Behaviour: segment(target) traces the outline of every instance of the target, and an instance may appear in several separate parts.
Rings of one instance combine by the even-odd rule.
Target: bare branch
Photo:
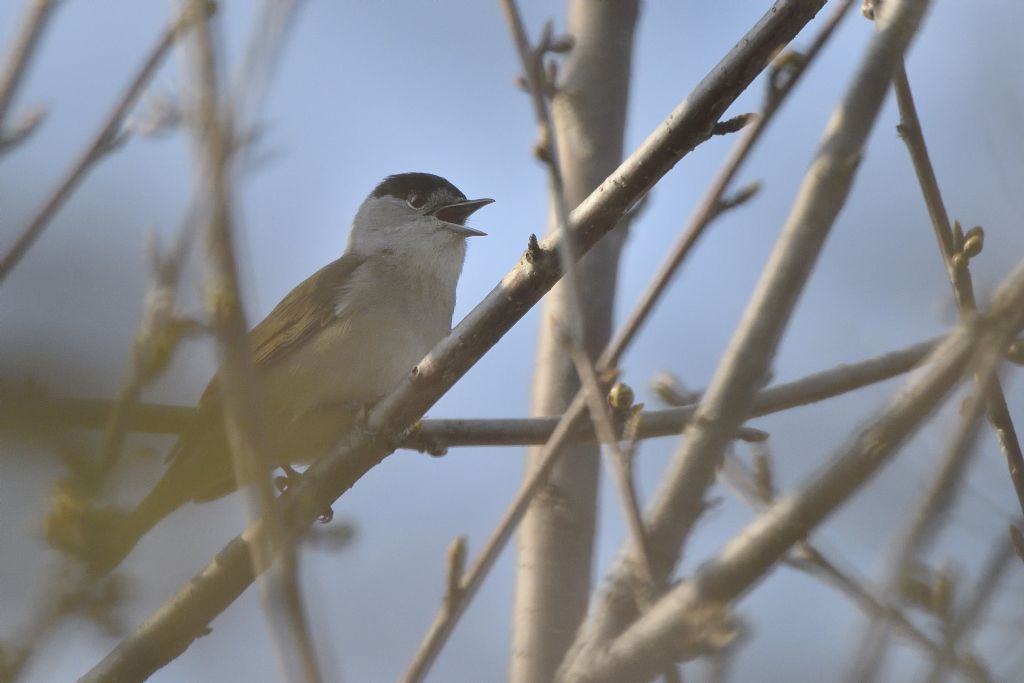
[[[49,222],[91,168],[120,142],[120,132],[125,118],[177,39],[190,28],[192,19],[186,10],[161,35],[92,141],[35,215],[0,261],[0,284],[5,280],[38,238]],[[210,2],[203,2],[204,12],[208,14],[213,11],[214,5]]]
[[[41,111],[36,115],[30,115],[17,125],[13,131],[8,130],[7,116],[29,64],[38,46],[38,42],[57,4],[57,0],[27,0],[22,23],[12,43],[9,54],[0,71],[0,153],[25,139],[43,117]]]
[[[894,603],[877,598],[848,569],[843,569],[838,561],[819,549],[809,540],[804,538],[792,549],[784,560],[787,565],[818,579],[837,590],[850,599],[856,607],[875,619],[887,621],[905,638],[931,656],[935,662],[957,667],[974,680],[982,679],[974,658],[961,655],[945,643],[938,644],[918,628]],[[776,501],[775,494],[764,490],[739,459],[727,453],[721,474],[726,483],[736,489],[744,500],[758,511],[763,511]],[[977,423],[977,416],[970,421]]]
[[[948,655],[957,651],[960,647],[961,641],[965,640],[977,625],[977,621],[995,595],[1005,573],[1015,556],[1011,540],[1007,535],[1000,535],[977,580],[971,595],[957,612],[945,630],[943,648],[938,655],[933,655],[932,666],[925,679],[925,683],[940,683],[945,680],[949,666]]]
[[[969,264],[970,257],[980,252],[982,232],[978,234],[973,246],[969,246],[970,239],[965,239],[951,227],[936,176],[930,160],[905,67],[901,62],[894,76],[894,88],[901,118],[899,129],[910,154],[933,226],[941,254],[962,316],[970,315],[976,308],[976,304]],[[987,417],[1006,460],[1019,505],[1024,512],[1024,455],[1006,401],[1001,383],[997,380],[992,387],[990,395],[985,396]]]
[[[745,130],[740,140],[736,143],[688,222],[681,237],[672,248],[639,301],[602,356],[600,362],[601,367],[613,367],[618,365],[622,355],[633,340],[674,275],[712,221],[723,213],[723,196],[752,150],[786,98],[793,90],[808,66],[812,62],[847,12],[853,0],[843,0],[838,3],[801,59],[789,60],[785,66],[773,65],[773,72],[786,71],[788,77],[783,84],[776,86],[777,76],[773,73],[771,89],[761,112]],[[733,201],[732,206],[738,206],[743,201]]]
[[[980,429],[985,402],[974,396],[965,415],[961,418],[956,432],[951,438],[930,485],[920,501],[916,510],[906,521],[906,525],[893,541],[891,553],[885,575],[881,582],[881,597],[884,602],[895,602],[900,596],[900,587],[911,573],[920,553],[930,544],[939,529],[940,521],[955,501],[958,486],[963,483],[966,469],[974,452]],[[853,683],[876,680],[883,667],[888,648],[889,622],[886,614],[878,614],[866,627],[850,665],[847,680]]]
[[[766,388],[755,397],[751,417],[758,417],[821,401],[890,379],[913,369],[936,347],[940,340],[930,340],[863,361],[846,364],[796,380]],[[550,439],[561,417],[534,418],[458,419],[424,419],[400,442],[400,447],[440,455],[450,447],[543,445]],[[0,395],[13,397],[5,403],[0,425],[24,429],[27,423],[37,422],[45,426],[57,425],[70,428],[103,428],[111,406],[111,401],[49,397],[36,390],[18,390],[8,386]],[[124,418],[126,429],[149,433],[179,434],[189,432],[195,420],[196,409],[182,406],[150,404],[138,404],[128,408]],[[676,408],[641,412],[636,428],[635,438],[642,439],[681,434],[696,410],[695,404]],[[573,443],[596,438],[591,427],[583,425],[567,437]],[[737,436],[752,441],[763,439],[764,432],[743,428]]]
[[[565,231],[568,221],[567,198],[555,129],[545,94],[550,89],[545,87],[544,54],[551,41],[550,23],[546,26],[543,38],[538,46],[531,46],[515,0],[502,0],[502,6],[514,38],[523,68],[539,131],[538,154],[548,168],[549,194],[554,211],[555,229],[564,233],[564,239],[559,241],[559,257],[563,275],[560,285],[562,298],[559,309],[567,318],[568,355],[574,365],[583,390],[589,414],[600,441],[611,450],[612,468],[639,569],[646,576],[650,576],[649,563],[641,513],[626,456],[619,447],[610,409],[593,360],[586,351],[586,341],[590,339],[581,301],[579,274],[574,266],[579,257],[572,233]],[[523,672],[522,676],[512,675],[513,679],[527,679],[550,675],[550,670],[557,666],[558,653],[542,671]],[[587,501],[579,504],[596,505],[596,480],[587,492]],[[555,561],[563,581],[578,579],[568,575],[563,563]],[[544,391],[561,393],[566,388],[549,382],[544,384]],[[549,632],[535,634],[537,642],[551,642]],[[616,11],[627,7],[626,14],[636,16],[636,7],[620,4]],[[589,573],[589,560],[581,570]],[[621,29],[624,22],[619,22],[615,29]],[[531,608],[526,611],[536,614],[538,610]],[[609,299],[607,309],[609,317],[611,308]],[[545,630],[565,630],[553,627]]]

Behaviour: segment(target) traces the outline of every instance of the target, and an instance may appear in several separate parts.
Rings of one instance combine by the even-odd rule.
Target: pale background
[[[468,195],[497,199],[473,220],[491,236],[472,241],[459,291],[458,320],[516,263],[530,233],[545,231],[545,170],[529,156],[535,130],[527,98],[512,85],[519,65],[497,2],[350,2],[307,0],[296,23],[271,91],[259,164],[240,186],[240,246],[248,319],[258,321],[292,287],[342,251],[349,219],[362,198],[386,174],[415,170],[444,174]],[[4,376],[34,377],[56,393],[111,398],[122,380],[147,278],[144,247],[148,234],[172,235],[179,225],[191,185],[186,144],[177,136],[135,140],[97,167],[0,291],[0,370]],[[443,589],[445,549],[455,535],[465,533],[474,556],[520,482],[522,448],[456,450],[441,460],[401,451],[368,475],[333,507],[359,529],[355,543],[339,554],[311,548],[303,558],[305,589],[324,669],[331,680],[388,681],[400,675],[436,610]],[[776,361],[776,378],[784,381],[941,334],[955,319],[948,284],[907,155],[895,132],[895,104],[887,101],[859,175]],[[935,3],[907,64],[950,215],[986,227],[986,251],[971,263],[982,299],[1024,254],[1022,215],[1024,80],[1024,4],[1013,0]],[[649,378],[670,369],[693,388],[705,384],[760,272],[826,121],[873,29],[854,13],[810,71],[742,173],[741,182],[764,181],[761,196],[713,225],[624,362],[625,378],[650,405]],[[30,142],[0,160],[0,243],[5,249],[94,131],[168,19],[168,3],[67,0],[57,13],[17,106],[43,105],[50,115]],[[637,34],[626,149],[633,149],[770,5],[766,1],[692,2],[655,0],[644,3]],[[739,605],[755,635],[738,660],[737,680],[811,680],[843,670],[864,620],[843,598],[805,576],[782,568]],[[35,535],[60,465],[43,448],[5,438],[0,466],[0,641],[26,620],[53,556]],[[864,574],[878,574],[890,536],[923,490],[935,459],[955,424],[955,411],[946,410],[877,481],[814,537]],[[144,540],[124,566],[136,582],[123,622],[133,628],[242,528],[236,499],[181,510]],[[628,310],[700,196],[732,140],[716,138],[693,152],[656,188],[625,249],[617,314]],[[278,680],[273,650],[256,595],[252,589],[213,623],[213,630],[152,680]],[[770,431],[781,487],[790,488],[845,441],[899,384],[892,383],[751,424]],[[495,681],[505,678],[514,557],[506,553],[457,629],[430,681]],[[1001,457],[987,431],[980,456],[935,557],[950,560],[968,580],[1011,518],[1016,505]],[[429,413],[433,416],[525,416],[538,315],[535,310]],[[86,671],[117,642],[85,620],[69,620],[41,646],[26,681],[72,680]],[[981,650],[1006,675],[1019,660],[1024,581],[1016,565],[983,633]],[[168,375],[145,394],[147,400],[193,404],[213,370],[213,352],[206,342],[186,345]],[[721,489],[723,503],[706,518],[685,556],[684,571],[694,568],[752,516],[749,510]],[[625,533],[611,489],[604,491],[596,574],[601,576]],[[639,470],[642,491],[651,492],[677,439],[661,439],[642,446]],[[254,2],[227,2],[222,19],[234,64]],[[551,10],[562,27],[562,4],[532,1],[522,6],[533,35]],[[9,41],[24,2],[0,0],[0,40]],[[154,90],[172,95],[180,84],[180,54],[156,78]],[[914,653],[901,650],[890,673],[896,681],[916,669]],[[1009,402],[1019,427],[1024,421],[1024,395],[1010,377]],[[760,80],[729,112],[756,110],[763,89]],[[137,464],[142,476],[156,478],[158,457]],[[193,278],[183,289],[193,311],[199,282]],[[132,442],[163,454],[167,440]],[[817,21],[794,42],[805,47]]]

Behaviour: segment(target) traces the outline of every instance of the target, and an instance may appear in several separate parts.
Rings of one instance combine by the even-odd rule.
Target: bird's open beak
[[[466,237],[473,236],[486,236],[485,232],[465,226],[464,222],[469,216],[482,207],[494,202],[494,200],[489,198],[466,200],[441,207],[433,211],[433,216],[442,221],[449,230]]]

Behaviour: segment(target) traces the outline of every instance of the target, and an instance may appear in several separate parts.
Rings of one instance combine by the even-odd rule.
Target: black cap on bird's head
[[[465,195],[448,180],[440,176],[428,173],[418,172],[412,172],[392,175],[387,177],[377,185],[371,194],[372,197],[382,197],[386,195],[406,200],[410,194],[415,193],[426,197],[436,192],[445,194],[462,200],[466,199]]]
[[[481,231],[469,228],[464,225],[467,218],[478,209],[495,201],[489,198],[470,200],[454,185],[443,177],[423,172],[411,172],[387,176],[370,194],[371,198],[391,197],[404,201],[409,208],[432,216],[456,229],[455,231],[465,236],[478,236],[487,234]]]

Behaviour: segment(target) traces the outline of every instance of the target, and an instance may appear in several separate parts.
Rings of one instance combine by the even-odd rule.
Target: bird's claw
[[[284,476],[278,476],[274,478],[274,483],[279,492],[283,494],[291,487],[297,485],[304,475],[288,465],[283,465],[279,468],[284,472]],[[323,524],[330,523],[333,519],[334,514],[332,509],[329,505],[326,510],[320,513],[317,517],[317,521]]]

